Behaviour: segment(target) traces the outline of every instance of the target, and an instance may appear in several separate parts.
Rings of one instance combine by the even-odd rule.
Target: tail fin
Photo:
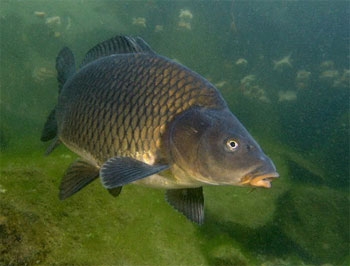
[[[59,95],[65,83],[69,78],[75,74],[76,69],[74,56],[72,52],[68,47],[64,47],[59,53],[56,59],[56,67],[58,75],[57,78],[59,86]]]
[[[45,142],[50,140],[56,137],[57,133],[57,124],[55,116],[55,109],[53,109],[50,113],[49,115],[42,131],[41,137],[41,141]]]
[[[56,59],[56,69],[58,74],[57,76],[59,91],[59,95],[63,87],[66,82],[70,77],[74,75],[75,71],[75,61],[74,56],[72,52],[68,47],[64,47],[59,53]],[[54,143],[51,145],[46,153],[50,153],[58,144],[57,131],[57,124],[55,110],[54,108],[50,113],[44,126],[41,136],[41,141],[47,141],[55,139]]]

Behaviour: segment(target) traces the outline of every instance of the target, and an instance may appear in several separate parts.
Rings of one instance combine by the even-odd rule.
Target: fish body
[[[244,127],[229,110],[225,101],[217,89],[209,82],[198,74],[182,65],[157,54],[140,37],[118,36],[97,45],[88,52],[79,70],[75,71],[75,61],[72,52],[67,48],[62,49],[56,60],[56,67],[58,72],[59,92],[58,104],[49,116],[42,134],[42,141],[54,139],[48,153],[61,142],[81,157],[70,166],[63,178],[60,188],[60,198],[64,199],[72,195],[97,178],[101,178],[102,183],[112,195],[117,196],[125,184],[133,183],[167,189],[166,196],[169,203],[192,221],[202,224],[204,217],[202,185],[246,185],[269,187],[271,179],[278,177],[275,167]]]

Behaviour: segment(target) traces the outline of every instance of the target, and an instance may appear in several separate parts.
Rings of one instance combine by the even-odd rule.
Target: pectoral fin
[[[135,181],[149,176],[160,172],[170,167],[167,165],[150,165],[132,158],[128,157],[116,157],[110,159],[105,163],[101,166],[100,175],[102,183],[107,189],[111,189],[122,186]]]
[[[99,176],[99,169],[95,166],[92,165],[84,160],[78,159],[70,165],[62,179],[60,186],[60,190],[59,197],[62,200],[66,199],[74,194],[79,191],[94,180]]]
[[[178,189],[166,190],[166,199],[170,205],[171,205],[177,210],[186,216],[190,220],[200,225],[204,223],[204,199],[203,194],[202,187],[197,188]]]

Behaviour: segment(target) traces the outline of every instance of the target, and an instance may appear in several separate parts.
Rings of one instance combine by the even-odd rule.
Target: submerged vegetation
[[[242,1],[204,3],[148,1],[144,3],[123,1],[70,2],[64,1],[43,6],[41,1],[18,2],[4,1],[0,13],[0,50],[1,54],[0,73],[1,86],[0,119],[0,265],[273,265],[346,265],[350,264],[349,249],[349,74],[349,5],[348,1],[296,2],[275,1],[262,3]],[[97,180],[66,201],[58,201],[58,188],[63,172],[77,156],[61,146],[48,157],[43,156],[47,146],[39,141],[44,122],[57,97],[57,83],[55,77],[55,59],[62,46],[68,46],[78,52],[77,61],[95,44],[117,34],[141,35],[158,53],[179,61],[203,75],[219,88],[232,110],[249,130],[276,165],[281,179],[274,181],[271,189],[254,189],[234,187],[205,187],[206,209],[206,222],[200,227],[187,221],[181,214],[174,212],[164,200],[164,191],[130,185],[125,187],[118,198],[111,197]]]

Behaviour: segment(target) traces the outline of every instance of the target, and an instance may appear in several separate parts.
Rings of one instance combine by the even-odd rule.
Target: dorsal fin
[[[132,53],[155,53],[150,47],[143,39],[139,37],[123,36],[115,36],[115,37],[100,43],[88,51],[81,65],[82,66],[99,58],[115,54]]]

